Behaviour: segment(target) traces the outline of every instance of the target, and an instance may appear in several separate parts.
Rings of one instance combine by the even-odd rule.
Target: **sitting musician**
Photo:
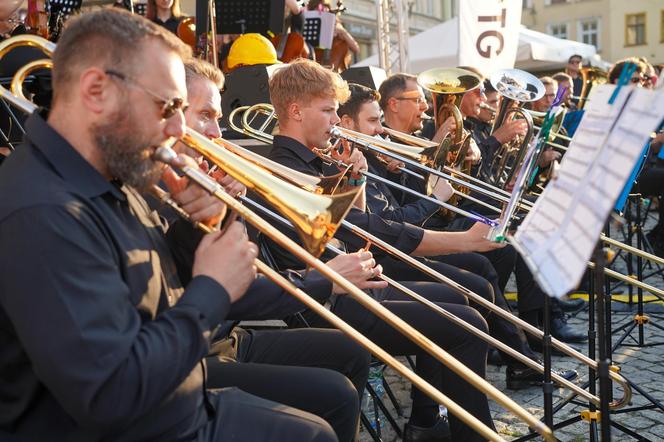
[[[552,77],[557,83],[559,89],[563,89],[565,90],[564,94],[562,98],[562,105],[565,106],[568,111],[575,110],[576,108],[571,99],[573,92],[573,81],[571,77],[567,74],[563,72],[560,72],[553,75]]]
[[[550,109],[554,102],[558,89],[558,85],[555,79],[548,76],[544,76],[539,78],[545,89],[544,95],[538,100],[532,102],[532,109],[535,111],[545,113]],[[563,154],[556,150],[548,146],[541,154],[538,160],[538,166],[541,168],[549,167],[554,161],[559,161]]]
[[[367,210],[390,220],[411,223],[417,225],[422,224],[426,218],[440,210],[438,205],[422,199],[401,205],[387,185],[370,179],[367,183]],[[381,111],[379,104],[380,97],[377,92],[364,86],[350,84],[351,97],[339,107],[338,114],[341,119],[340,125],[371,136],[382,135],[383,129],[380,120]],[[528,345],[523,331],[504,319],[492,314],[487,317],[491,334],[517,351],[534,360],[539,359]],[[542,375],[535,370],[527,368],[517,361],[503,354],[503,359],[507,362],[506,383],[508,388],[517,389],[541,383]],[[390,174],[388,167],[375,153],[369,152],[367,156],[368,168],[371,173],[387,178]],[[473,254],[451,255],[439,259],[451,264],[473,271],[464,265],[475,260],[487,260],[484,256]],[[444,180],[439,180],[434,187],[433,196],[443,200],[450,195],[448,190],[449,184]],[[510,311],[496,277],[492,285],[494,290],[497,306]],[[402,179],[402,183],[408,187],[408,179],[418,179],[406,174]],[[559,373],[565,377],[576,377],[574,372]],[[442,189],[440,183],[445,183]],[[487,263],[483,266],[491,266]]]
[[[180,0],[148,0],[147,3],[146,14],[146,18],[159,25],[163,26],[171,32],[177,35],[179,23],[186,17],[181,14]]]
[[[174,36],[142,17],[109,7],[72,18],[53,56],[53,106],[48,118],[37,112],[28,117],[26,142],[0,168],[3,191],[0,204],[0,314],[3,318],[0,396],[4,397],[0,412],[0,431],[12,433],[22,440],[168,440],[172,441],[275,440],[337,441],[331,427],[320,417],[247,394],[237,389],[205,390],[205,358],[213,331],[228,316],[273,300],[260,293],[243,296],[256,275],[257,246],[249,242],[241,223],[234,223],[224,232],[210,233],[199,242],[193,262],[183,263],[169,249],[177,232],[167,231],[139,194],[156,183],[164,167],[150,158],[158,145],[183,135],[187,91],[183,61],[190,57],[190,50]],[[198,187],[184,183],[195,216],[200,221],[225,211],[225,206]],[[192,277],[186,287],[179,281],[175,266],[189,267]]]
[[[308,60],[298,60],[275,72],[270,81],[270,95],[279,119],[279,135],[275,136],[270,159],[309,175],[322,176],[327,168],[314,149],[328,147],[332,127],[339,122],[336,112],[339,101],[344,101],[348,95],[347,85],[336,73]],[[488,426],[493,426],[485,395],[473,388],[433,357],[348,297],[338,297],[332,308],[334,312],[364,333],[375,342],[394,355],[417,355],[416,372]],[[486,343],[445,319],[427,307],[392,289],[371,291],[373,297],[481,376],[485,374]],[[467,305],[464,297],[446,287],[434,282],[421,282],[417,279],[403,278],[404,273],[394,273],[412,289],[481,330],[487,330],[486,324],[477,311]],[[387,222],[374,215],[352,209],[346,220],[362,227],[369,225],[369,230],[409,253],[423,245],[422,230],[412,226]],[[415,390],[411,417],[405,429],[404,440],[409,441],[442,439],[444,432],[437,405],[419,390]],[[454,416],[449,416],[453,440],[474,441],[483,439]],[[357,149],[347,161],[354,164],[349,186],[364,186],[361,175],[356,173],[366,168],[366,161]],[[434,232],[449,236],[446,242],[450,249],[461,246],[464,237],[474,246],[478,243],[472,233],[460,233]],[[364,246],[350,235],[336,235],[352,247]],[[291,262],[291,258],[271,247],[274,255],[280,263]],[[316,326],[324,325],[322,319],[307,315],[309,323]],[[486,296],[493,296],[486,282],[480,287]],[[377,226],[384,231],[372,230]]]
[[[367,380],[369,355],[336,330],[307,328],[287,331],[250,331],[235,327],[233,322],[227,320],[216,333],[216,341],[207,360],[208,368],[208,388],[221,388],[235,386],[248,393],[310,412],[323,418],[332,425],[340,441],[352,441],[355,435],[359,413],[359,398]],[[186,126],[214,140],[222,135],[217,121],[221,116],[220,90],[224,87],[224,77],[220,70],[205,61],[193,59],[185,62],[185,71],[189,106],[185,112]],[[261,276],[250,286],[245,297],[270,297],[274,300],[250,311],[245,317],[233,316],[233,320],[272,318],[279,318],[296,313],[304,307],[289,294],[277,299],[269,293],[282,290]],[[327,262],[330,267],[364,287],[381,287],[384,283],[361,280],[369,276],[364,270],[371,260],[371,253],[365,252],[339,256]],[[301,282],[296,272],[286,272],[286,276],[322,303],[327,301],[333,290],[332,283],[311,270]],[[221,172],[213,172],[229,194],[234,195],[247,192],[245,187]],[[195,253],[194,245],[186,242],[174,252],[188,258]],[[191,210],[190,196],[180,192],[174,196]],[[197,158],[196,152],[179,143],[176,150]],[[178,178],[166,174],[170,188],[178,187]],[[180,271],[181,281],[190,281],[191,275],[185,268]],[[173,228],[188,228],[189,224],[174,219]],[[329,369],[338,371],[353,381],[352,386],[348,380]]]
[[[386,125],[394,129],[410,134],[422,129],[422,116],[428,107],[424,99],[424,94],[415,77],[404,74],[395,74],[384,81],[379,89],[381,109],[383,109]],[[525,320],[535,325],[539,325],[540,313],[545,295],[538,286],[523,260],[513,251],[511,246],[507,246],[501,253],[493,252],[486,253],[499,277],[501,293],[503,291],[511,273],[516,271],[519,297],[519,314]],[[484,98],[480,87],[465,93],[460,105],[460,110],[465,119],[464,124],[466,129],[470,130],[472,136],[479,137],[475,140],[483,154],[479,168],[479,178],[487,179],[489,170],[485,165],[489,163],[494,153],[503,142],[507,142],[525,133],[527,126],[522,120],[515,120],[506,123],[486,139],[480,138],[482,134],[472,129],[481,110]],[[560,310],[552,323],[555,337],[567,342],[578,342],[584,340],[586,336],[572,329],[564,320],[564,316]],[[455,229],[466,229],[470,220],[458,218],[451,227]],[[469,208],[490,216],[495,215],[480,206]],[[405,193],[398,197],[403,205],[413,198]],[[412,97],[416,95],[421,97],[418,101],[399,99],[403,97]],[[439,229],[441,222],[435,223],[433,217],[426,225],[432,225]],[[535,349],[541,348],[540,341],[531,341],[531,346]],[[422,184],[410,179],[411,187]],[[516,266],[513,259],[509,259],[510,254],[516,257]],[[424,191],[420,186],[414,190]],[[475,70],[471,70],[479,76],[483,77]]]

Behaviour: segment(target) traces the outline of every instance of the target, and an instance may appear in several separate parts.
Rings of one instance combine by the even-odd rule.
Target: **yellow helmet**
[[[275,48],[269,40],[260,34],[254,33],[250,33],[242,35],[234,41],[230,49],[227,59],[227,65],[230,70],[242,65],[270,64],[274,64],[279,62]]]

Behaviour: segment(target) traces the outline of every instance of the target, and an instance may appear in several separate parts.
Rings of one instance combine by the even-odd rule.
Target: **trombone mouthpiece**
[[[434,118],[429,115],[425,113],[422,113],[420,118],[423,120],[431,120]]]
[[[155,151],[152,157],[154,160],[169,164],[177,158],[176,152],[171,148],[167,146],[159,146]]]

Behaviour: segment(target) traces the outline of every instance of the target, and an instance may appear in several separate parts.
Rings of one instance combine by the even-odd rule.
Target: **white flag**
[[[486,76],[499,69],[513,68],[517,54],[522,8],[522,0],[464,0],[459,2],[460,6],[459,19],[459,66],[471,66],[477,68]]]

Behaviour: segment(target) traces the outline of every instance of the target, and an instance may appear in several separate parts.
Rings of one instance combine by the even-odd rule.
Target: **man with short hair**
[[[284,298],[258,307],[243,317],[234,317],[234,321],[225,321],[215,333],[215,340],[207,359],[209,388],[237,387],[251,394],[303,410],[324,418],[334,429],[340,441],[352,441],[356,433],[360,402],[358,392],[362,392],[368,377],[369,354],[338,330],[306,328],[294,330],[247,330],[235,326],[237,321],[245,319],[276,319],[295,314],[303,309],[302,304],[285,293]],[[218,68],[202,60],[193,59],[185,62],[185,71],[189,106],[184,114],[187,126],[211,139],[221,138],[218,120],[222,117],[220,91],[224,85],[224,76]],[[322,303],[329,299],[333,291],[332,283],[323,278],[315,271],[309,272],[303,277],[292,270],[283,274],[315,299]],[[348,269],[358,262],[355,272],[372,259],[369,252],[363,252],[337,257],[326,264],[348,278]],[[259,278],[247,289],[247,296],[262,296],[279,288],[265,278]],[[244,186],[218,172],[212,172],[230,195],[245,194]],[[358,260],[360,254],[370,256]]]
[[[565,73],[571,77],[573,87],[571,92],[574,97],[579,96],[583,87],[583,80],[581,75],[581,71],[583,58],[580,54],[575,54],[569,57],[567,65],[565,69]],[[575,106],[578,104],[578,99],[574,98],[573,97],[572,102]]]
[[[205,388],[205,357],[214,328],[229,315],[241,313],[274,297],[242,296],[256,277],[257,246],[249,241],[241,223],[233,222],[226,231],[207,234],[196,248],[193,262],[181,262],[170,252],[171,234],[138,193],[152,188],[163,172],[163,165],[151,159],[158,146],[183,135],[187,94],[183,59],[190,57],[190,50],[172,34],[143,18],[113,7],[80,15],[69,22],[53,55],[53,105],[49,116],[36,112],[28,118],[26,141],[0,170],[0,242],[0,308],[2,345],[0,395],[0,429],[26,440],[167,440],[171,441],[284,440],[335,441],[333,430],[321,418],[232,389],[209,391]],[[192,219],[209,224],[223,215],[226,206],[192,183],[182,190],[192,196]],[[177,266],[189,266],[192,277],[185,287],[176,274]],[[188,159],[183,155],[176,160],[183,165]]]
[[[563,72],[560,72],[553,75],[552,78],[557,82],[559,90],[564,90],[562,100],[562,104],[569,110],[574,110],[575,108],[571,101],[571,98],[574,92],[573,89],[573,80],[571,76]]]

